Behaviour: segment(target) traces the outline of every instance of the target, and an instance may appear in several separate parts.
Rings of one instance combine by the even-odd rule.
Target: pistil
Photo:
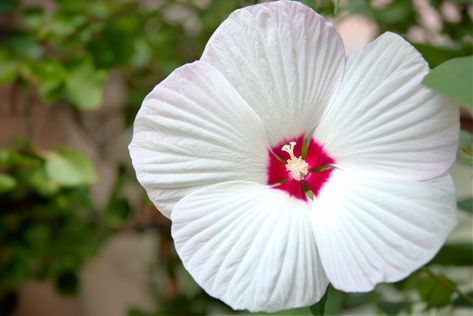
[[[290,159],[288,159],[286,165],[286,169],[294,179],[298,181],[302,181],[306,177],[309,172],[309,167],[308,163],[301,158],[294,155],[294,148],[297,143],[293,141],[288,144],[282,146],[281,150],[286,152],[290,155]]]

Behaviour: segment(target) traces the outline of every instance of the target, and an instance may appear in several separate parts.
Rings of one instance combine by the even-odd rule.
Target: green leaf
[[[106,76],[104,71],[94,69],[90,63],[83,63],[73,68],[69,76],[66,81],[66,93],[69,99],[75,106],[81,110],[88,110],[97,109],[102,103],[103,95],[103,89],[105,82]]]
[[[53,181],[62,186],[75,186],[91,184],[96,180],[95,170],[90,160],[84,155],[78,152],[68,149],[62,149],[55,152],[49,152],[44,155],[46,160],[46,171],[49,178]]]
[[[441,307],[445,306],[449,304],[452,298],[453,290],[446,286],[444,283],[429,276],[419,279],[417,287],[418,292],[422,300],[426,303],[428,308],[435,307]],[[438,275],[438,277],[443,279],[445,283],[446,282],[450,283],[452,282],[442,275]]]
[[[17,184],[16,179],[6,174],[0,173],[0,193],[10,191],[14,189],[16,186]]]
[[[312,315],[321,316],[323,316],[325,312],[325,304],[327,300],[328,295],[328,291],[326,291],[326,292],[319,302],[315,304],[310,307],[310,312],[311,310]]]
[[[448,61],[435,68],[424,78],[423,83],[426,86],[455,100],[468,107],[473,112],[473,95],[472,91],[473,81],[473,56],[468,56],[466,57],[456,58]]]
[[[444,245],[435,257],[429,264],[434,264],[446,266],[473,266],[473,243],[459,243],[457,244],[448,244]]]
[[[473,198],[469,198],[458,201],[457,205],[458,207],[459,208],[471,214],[473,214]]]

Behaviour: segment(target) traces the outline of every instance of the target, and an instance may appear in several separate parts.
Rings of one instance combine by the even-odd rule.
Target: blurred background
[[[170,235],[170,222],[157,211],[136,181],[127,150],[132,132],[132,122],[144,96],[176,67],[199,58],[208,39],[216,28],[233,10],[260,1],[230,0],[105,0],[90,1],[58,0],[0,0],[0,315],[131,316],[208,314],[220,315],[234,313],[222,303],[207,296],[190,278],[175,253]],[[371,293],[347,295],[330,288],[326,306],[326,314],[387,314],[472,315],[473,273],[472,122],[470,113],[464,108],[462,115],[462,132],[458,160],[452,170],[458,193],[460,223],[432,263],[395,285],[380,285]],[[353,1],[305,0],[304,2],[329,19],[341,33],[348,53],[360,48],[382,32],[391,31],[403,35],[422,53],[432,68],[450,59],[472,54],[473,40],[472,30],[473,2],[466,0],[399,0]],[[279,313],[285,315],[310,314],[309,308]]]

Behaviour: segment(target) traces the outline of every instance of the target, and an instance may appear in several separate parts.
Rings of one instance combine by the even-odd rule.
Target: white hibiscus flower
[[[401,280],[427,262],[435,255],[456,223],[454,189],[448,170],[455,158],[459,128],[459,109],[420,84],[429,67],[420,54],[402,38],[392,33],[385,33],[360,51],[345,58],[342,39],[330,24],[309,8],[297,2],[280,1],[252,6],[235,11],[216,31],[210,39],[200,60],[177,69],[146,97],[135,121],[130,153],[139,180],[158,209],[172,221],[172,233],[177,251],[187,270],[205,291],[236,309],[255,311],[273,311],[315,304],[323,295],[330,281],[336,289],[352,292],[371,291],[377,283]]]

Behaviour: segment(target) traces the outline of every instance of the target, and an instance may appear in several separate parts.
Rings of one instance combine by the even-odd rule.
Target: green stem
[[[458,287],[447,279],[435,273],[429,268],[425,266],[421,268],[421,270],[428,274],[431,278],[441,283],[456,293],[468,302],[472,304],[473,304],[473,297],[470,297],[462,292]]]

